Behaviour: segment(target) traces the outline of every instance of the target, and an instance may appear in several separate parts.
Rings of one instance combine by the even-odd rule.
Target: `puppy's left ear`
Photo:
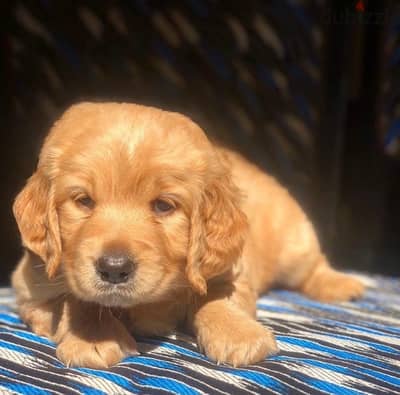
[[[189,252],[186,273],[193,288],[199,293],[203,295],[207,293],[207,280],[231,270],[241,254],[247,229],[247,218],[240,208],[240,201],[241,195],[239,190],[233,183],[229,169],[218,163],[219,174],[211,180],[205,191],[201,200],[192,213],[191,224],[191,234],[189,244]]]
[[[14,203],[13,208],[14,215],[21,235],[22,241],[24,246],[36,254],[45,262],[47,271],[49,278],[54,276],[60,263],[61,249],[61,244],[59,232],[58,219],[51,190],[50,183],[39,169],[28,180],[26,185],[18,195]]]

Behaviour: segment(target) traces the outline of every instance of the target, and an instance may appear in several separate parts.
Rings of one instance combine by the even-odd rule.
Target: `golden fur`
[[[199,127],[183,115],[132,104],[102,103],[81,103],[71,107],[53,127],[42,148],[37,169],[15,200],[14,212],[26,251],[12,277],[21,316],[36,332],[57,342],[57,355],[67,365],[103,368],[113,365],[128,355],[137,353],[133,334],[157,335],[166,333],[179,326],[193,332],[202,351],[213,360],[238,366],[255,363],[278,350],[272,333],[255,320],[255,305],[258,294],[275,285],[297,290],[312,298],[328,302],[349,300],[362,294],[363,286],[358,280],[333,270],[322,253],[312,226],[304,213],[289,193],[272,178],[234,152],[212,145]],[[100,256],[111,251],[121,251],[135,261],[135,272],[125,284],[104,284],[94,268]],[[158,198],[169,203],[172,210],[164,214],[155,210],[153,204]]]

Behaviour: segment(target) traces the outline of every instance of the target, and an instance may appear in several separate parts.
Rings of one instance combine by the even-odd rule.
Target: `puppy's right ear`
[[[54,276],[60,263],[61,249],[61,244],[59,232],[58,218],[54,203],[54,199],[50,190],[50,181],[38,170],[29,179],[26,185],[17,196],[13,206],[13,211],[21,236],[23,245],[36,254],[46,263],[46,268],[49,278]]]

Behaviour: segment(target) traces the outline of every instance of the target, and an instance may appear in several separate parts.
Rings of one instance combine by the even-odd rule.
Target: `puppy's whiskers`
[[[99,321],[101,321],[102,314],[103,308],[104,307],[100,305],[99,310]]]
[[[62,303],[66,301],[64,300],[72,294],[69,292],[65,292],[61,293],[61,294],[52,300],[56,303]]]
[[[34,286],[41,287],[47,287],[51,286],[52,287],[57,286],[57,287],[65,284],[65,282],[64,281],[60,281],[58,282],[50,282],[34,283]]]

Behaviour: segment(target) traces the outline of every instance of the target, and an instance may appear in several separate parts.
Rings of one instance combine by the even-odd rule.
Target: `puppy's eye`
[[[172,213],[175,209],[176,208],[173,204],[161,199],[157,199],[152,202],[152,208],[155,213],[159,215],[166,215]]]
[[[79,197],[75,200],[78,205],[86,208],[93,209],[95,205],[95,203],[93,199],[86,195]]]

